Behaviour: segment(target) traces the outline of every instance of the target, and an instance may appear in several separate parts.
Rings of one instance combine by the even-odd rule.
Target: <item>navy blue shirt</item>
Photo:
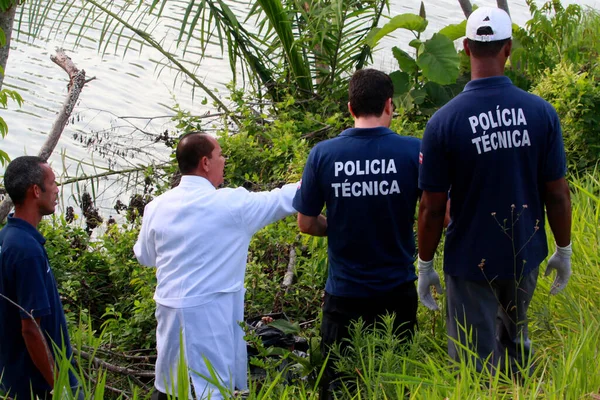
[[[414,266],[415,250],[413,227],[418,190],[418,161],[420,139],[400,136],[387,128],[379,127],[370,129],[353,128],[345,130],[337,137],[317,144],[310,152],[303,175],[301,184],[294,199],[294,207],[301,213],[308,216],[319,216],[325,204],[327,209],[329,270],[326,289],[329,294],[345,297],[367,297],[393,289],[402,284],[416,279]]]
[[[451,202],[450,211],[451,221],[447,229],[444,253],[444,271],[450,275],[471,280],[518,279],[537,267],[547,255],[547,241],[544,228],[545,214],[542,195],[545,183],[564,177],[566,173],[566,160],[559,118],[551,105],[539,97],[517,88],[506,76],[474,80],[468,83],[463,92],[437,111],[427,124],[422,143],[422,164],[420,169],[419,186],[423,191],[444,192],[450,190]]]
[[[59,296],[56,283],[44,248],[45,238],[30,224],[23,220],[9,216],[6,226],[0,231],[0,293],[9,298],[40,320],[40,328],[46,335],[46,340],[54,354],[53,343],[61,346],[64,340],[68,356],[71,357],[71,348],[63,309]],[[49,391],[50,387],[32,361],[27,350],[21,331],[21,320],[30,317],[5,299],[0,297],[0,371],[1,381],[0,386],[5,392],[10,391],[12,397],[31,398],[31,387],[38,391]],[[71,387],[78,383],[71,374]]]

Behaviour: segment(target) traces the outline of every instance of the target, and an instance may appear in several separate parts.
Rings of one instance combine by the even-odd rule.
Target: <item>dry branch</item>
[[[52,153],[66,125],[77,102],[82,89],[86,82],[84,70],[79,70],[68,56],[64,52],[62,49],[58,49],[56,55],[50,57],[52,61],[63,69],[69,76],[68,93],[62,108],[58,115],[46,140],[38,154],[39,157],[46,161]],[[12,208],[13,202],[8,195],[0,205],[0,221],[4,221],[6,217]]]
[[[468,18],[472,12],[472,6],[470,0],[458,0],[458,1],[463,12],[466,18],[469,19]]]
[[[286,273],[285,273],[283,281],[283,285],[286,289],[286,293],[289,289],[289,288],[292,284],[294,276],[295,271],[296,259],[296,251],[293,245],[290,249],[289,261]]]
[[[122,367],[111,364],[105,361],[93,356],[87,352],[73,348],[73,352],[79,354],[83,358],[92,362],[93,365],[98,368],[103,368],[108,371],[115,373],[134,377],[151,378],[155,377],[155,371],[140,371],[132,369],[126,367]]]
[[[104,384],[104,389],[123,396],[126,400],[131,398],[131,394],[129,392],[119,389],[113,387],[106,384]],[[92,382],[96,385],[98,385],[98,381],[93,377],[84,371],[83,372],[84,375],[87,380]]]
[[[504,10],[510,15],[510,13],[508,5],[508,0],[497,0],[497,4],[498,8],[500,8]]]

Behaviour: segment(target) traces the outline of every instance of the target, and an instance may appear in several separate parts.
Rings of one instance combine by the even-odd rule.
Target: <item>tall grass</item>
[[[580,178],[571,179],[573,214],[572,240],[573,244],[573,274],[567,288],[557,296],[549,296],[552,279],[541,276],[530,309],[530,334],[535,350],[533,372],[518,382],[503,374],[489,371],[477,372],[469,360],[457,364],[448,358],[446,348],[445,321],[440,315],[421,308],[418,320],[422,327],[409,347],[403,347],[391,333],[391,318],[374,328],[365,328],[360,323],[355,326],[347,355],[336,363],[337,368],[351,378],[349,383],[344,384],[337,398],[357,400],[394,399],[593,399],[600,398],[600,282],[600,175],[595,172]],[[315,366],[317,382],[302,379],[290,382],[286,378],[289,368],[299,367],[291,363],[283,370],[273,368],[267,371],[267,378],[260,381],[250,381],[249,400],[279,399],[316,400],[318,391],[319,365]],[[107,390],[106,372],[95,373],[94,381],[87,379],[89,362],[79,359],[79,369],[75,370],[68,361],[59,356],[59,373],[53,399],[76,398],[68,389],[68,370],[74,371],[82,384],[81,389],[86,399],[125,398]],[[84,329],[72,337],[75,345],[97,346],[102,342]],[[230,391],[218,383],[218,376],[206,377],[217,385],[221,393],[227,396]],[[189,391],[188,386],[182,385],[177,392],[177,398],[187,398]],[[182,382],[186,382],[184,362],[176,372]],[[132,399],[147,398],[138,390],[133,390]],[[548,231],[550,250],[554,250],[553,235]],[[539,271],[546,270],[543,264]]]

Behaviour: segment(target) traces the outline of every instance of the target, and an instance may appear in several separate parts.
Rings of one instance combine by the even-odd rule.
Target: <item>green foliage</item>
[[[568,63],[587,68],[596,64],[598,55],[600,51],[600,40],[596,34],[600,25],[600,16],[597,11],[590,9],[584,10],[580,5],[572,4],[564,8],[559,0],[548,1],[540,7],[532,0],[526,0],[532,17],[526,24],[525,29],[519,28],[514,31],[514,43],[511,64],[516,71],[523,74],[530,82],[537,79],[547,68],[552,69],[561,62]]]
[[[67,318],[72,322],[83,312],[90,313],[90,323],[96,327],[105,324],[115,346],[126,348],[139,348],[152,346],[154,342],[154,335],[149,333],[154,331],[154,303],[152,299],[155,282],[154,270],[141,267],[136,261],[132,250],[137,236],[137,228],[112,224],[98,240],[92,240],[85,230],[77,225],[69,224],[62,218],[54,218],[54,223],[41,225],[41,231],[47,239],[46,248],[62,295]]]
[[[398,29],[405,29],[413,33],[415,39],[410,42],[409,46],[415,49],[415,57],[395,45],[391,51],[401,70],[392,72],[390,76],[394,84],[394,102],[399,112],[409,118],[421,115],[429,116],[461,90],[465,82],[457,83],[460,71],[460,59],[452,41],[464,35],[466,22],[456,25],[452,25],[444,28],[427,40],[423,41],[421,37],[429,22],[425,19],[424,5],[422,2],[420,15],[407,13],[396,16],[382,27],[372,29],[366,41],[373,49],[382,38]]]
[[[17,103],[19,107],[22,106],[23,100],[19,93],[13,90],[7,89],[2,89],[0,92],[0,109],[6,109],[9,100],[12,100]],[[8,126],[3,118],[0,116],[0,135],[4,138],[8,133]],[[3,166],[7,165],[10,161],[8,154],[4,151],[0,149],[0,164]],[[0,11],[4,11],[12,6],[14,2],[12,1],[3,0],[0,4]],[[0,28],[0,47],[6,46],[6,37],[4,31]],[[0,67],[0,74],[4,76],[4,71],[2,67]]]
[[[4,12],[8,10],[13,6],[17,4],[19,4],[19,0],[0,0],[0,12]]]
[[[567,153],[569,165],[572,172],[578,172],[595,166],[600,158],[600,68],[596,66],[588,71],[580,71],[572,64],[565,62],[558,64],[554,70],[547,69],[535,86],[533,92],[550,102],[556,109],[561,121],[565,146]]]

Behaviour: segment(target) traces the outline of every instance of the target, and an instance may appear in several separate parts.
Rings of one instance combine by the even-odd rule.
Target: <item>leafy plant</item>
[[[0,92],[0,109],[7,109],[8,101],[11,100],[17,103],[19,107],[22,106],[23,100],[19,93],[13,90],[3,88]],[[4,138],[8,133],[8,126],[3,118],[0,115],[0,135]],[[3,166],[7,165],[10,160],[8,154],[4,151],[0,149],[0,162]],[[0,47],[6,46],[6,37],[4,31],[0,28]],[[8,2],[8,4],[0,3],[0,9],[3,10],[11,6],[11,2]],[[4,75],[4,69],[0,66],[0,75]]]
[[[366,41],[371,48],[375,48],[380,40],[398,29],[404,29],[409,31],[415,36],[408,45],[414,49],[415,58],[397,46],[393,47],[392,52],[399,65],[400,69],[389,74],[394,84],[394,102],[401,113],[410,111],[415,107],[420,107],[422,112],[429,115],[452,98],[463,87],[456,88],[450,85],[455,84],[459,76],[460,68],[460,59],[453,42],[465,34],[466,20],[457,25],[449,25],[433,35],[428,40],[423,40],[421,36],[428,25],[424,5],[422,1],[419,15],[408,13],[395,16],[381,28],[374,28],[370,33]]]
[[[560,118],[563,131],[563,136],[568,157],[569,166],[572,172],[580,172],[587,169],[594,168],[600,158],[600,69],[597,65],[588,71],[579,70],[575,65],[567,62],[560,62],[553,70],[547,69],[533,88],[533,93],[537,94],[551,103],[555,108]]]

